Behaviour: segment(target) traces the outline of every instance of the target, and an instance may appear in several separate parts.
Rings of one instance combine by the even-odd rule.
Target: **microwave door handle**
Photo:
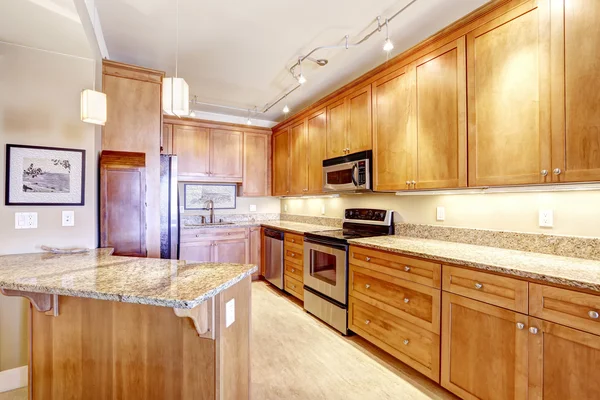
[[[352,181],[356,188],[357,186],[358,188],[358,177],[355,177],[355,172],[358,172],[358,167],[356,163],[352,165],[351,176]]]

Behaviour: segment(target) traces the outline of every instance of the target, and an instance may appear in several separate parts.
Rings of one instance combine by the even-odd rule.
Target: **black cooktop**
[[[324,231],[313,232],[305,234],[308,236],[315,236],[346,240],[351,239],[363,238],[368,237],[388,235],[390,233],[384,232],[371,232],[351,230],[341,229],[340,230]]]

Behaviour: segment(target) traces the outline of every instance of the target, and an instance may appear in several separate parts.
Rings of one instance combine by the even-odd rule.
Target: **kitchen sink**
[[[183,226],[185,227],[200,227],[216,225],[232,225],[235,223],[233,222],[205,222],[207,223],[197,224],[187,224]]]

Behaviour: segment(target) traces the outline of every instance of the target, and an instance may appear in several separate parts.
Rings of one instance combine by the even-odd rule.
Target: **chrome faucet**
[[[209,223],[214,223],[214,204],[213,200],[209,200],[205,203],[206,205],[206,209],[210,211],[209,218]]]

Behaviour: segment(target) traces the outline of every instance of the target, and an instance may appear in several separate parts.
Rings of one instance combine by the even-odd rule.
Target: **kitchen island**
[[[249,399],[250,275],[258,268],[253,265],[218,263],[187,263],[183,261],[111,256],[113,249],[97,249],[84,254],[62,255],[43,253],[0,256],[0,290],[4,295],[26,297],[31,303],[30,324],[29,399]]]

